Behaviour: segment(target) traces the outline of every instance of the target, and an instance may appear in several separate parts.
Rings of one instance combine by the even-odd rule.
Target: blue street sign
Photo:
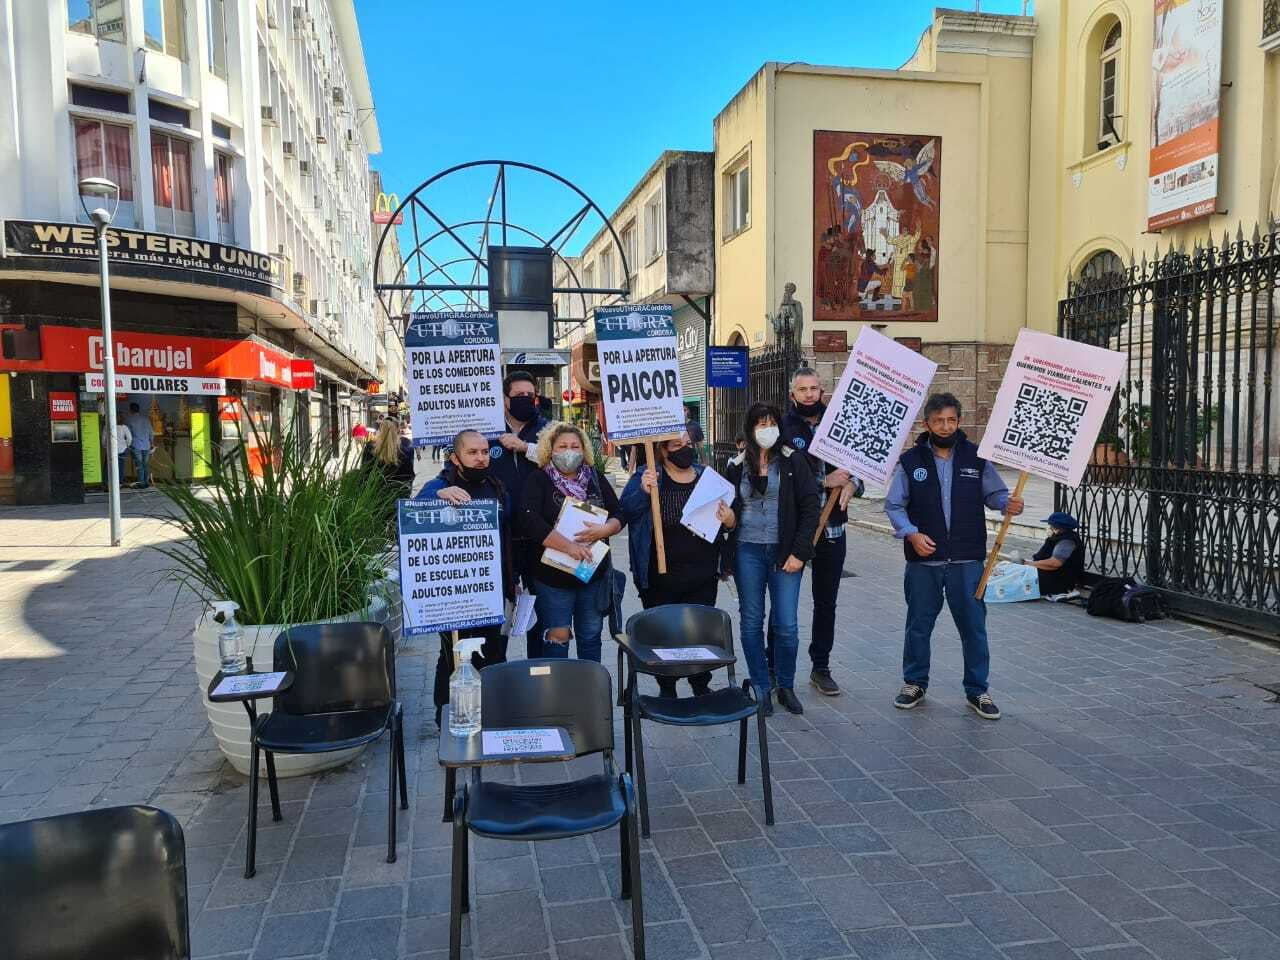
[[[707,374],[707,386],[714,387],[746,388],[748,378],[749,348],[745,346],[708,346],[706,350]]]

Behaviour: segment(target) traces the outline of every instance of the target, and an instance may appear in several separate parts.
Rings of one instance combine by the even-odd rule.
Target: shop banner
[[[867,482],[887,486],[936,370],[938,364],[864,325],[855,342],[842,375],[829,401],[824,415],[815,431],[810,453],[840,469],[844,469]]]
[[[675,436],[683,430],[685,421],[680,383],[679,359],[672,307],[664,304],[596,307],[595,318],[602,391],[609,441],[632,441]]]
[[[297,390],[308,389],[315,389],[316,383],[315,365],[314,361],[294,358],[290,362],[290,366],[293,388]]]
[[[267,254],[200,239],[112,227],[107,230],[108,257],[114,270],[124,266],[126,275],[173,281],[173,270],[192,273],[191,281],[252,290],[252,285],[278,290],[282,288],[281,261]],[[99,258],[95,228],[84,224],[21,220],[5,220],[3,235],[3,256],[87,260],[96,264]]]
[[[1053,481],[1078,486],[1091,457],[1098,435],[1127,362],[1125,354],[1025,329],[1020,331],[979,447],[980,457]]]
[[[49,413],[50,421],[72,421],[77,419],[77,393],[68,391],[52,391],[48,393]]]
[[[505,618],[498,502],[486,499],[455,506],[441,500],[398,500],[398,522],[403,624],[403,634],[407,636],[501,624]]]
[[[745,346],[708,346],[706,359],[707,367],[707,383],[709,387],[730,388],[746,388],[748,381],[749,359],[749,348]]]
[[[116,374],[115,387],[117,391],[130,394],[174,394],[219,396],[226,394],[226,380],[220,378],[170,377]],[[99,393],[105,390],[105,374],[91,373],[85,376],[85,388],[88,392]]]
[[[473,428],[490,440],[507,432],[503,401],[501,356],[498,338],[498,322],[494,312],[414,312],[406,328],[405,343],[413,441],[415,447],[449,444],[460,431]]]
[[[1212,214],[1216,210],[1219,154],[1221,71],[1224,0],[1155,0],[1150,121],[1152,139],[1149,160],[1148,230],[1154,230]]]

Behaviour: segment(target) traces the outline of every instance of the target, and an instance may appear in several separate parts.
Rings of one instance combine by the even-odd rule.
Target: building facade
[[[404,395],[406,368],[404,337],[405,318],[410,311],[410,294],[406,291],[390,291],[381,295],[375,318],[383,323],[378,351],[377,366],[378,390],[370,395],[370,406],[382,412],[396,412]],[[375,170],[370,170],[371,233],[370,244],[371,255],[380,259],[379,277],[396,277],[402,263],[398,231],[387,228],[387,221],[399,203],[398,195],[385,193],[381,174]],[[382,250],[377,249],[382,241]]]
[[[10,432],[8,495],[20,502],[75,501],[101,480],[102,367],[96,252],[77,184],[86,177],[105,177],[120,186],[109,238],[117,368],[125,404],[138,403],[156,431],[155,474],[160,478],[199,479],[217,447],[295,431],[309,441],[334,444],[366,410],[365,384],[377,377],[386,323],[373,297],[368,156],[381,148],[352,0],[55,0],[8,5],[0,28],[0,165],[4,249],[0,261],[0,325],[5,331],[0,426]],[[73,394],[74,430],[49,419]]]

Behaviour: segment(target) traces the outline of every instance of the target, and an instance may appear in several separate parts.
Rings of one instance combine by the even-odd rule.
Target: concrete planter
[[[218,638],[219,625],[203,613],[195,622],[193,638],[198,683],[213,732],[224,755],[238,772],[248,776],[250,756],[248,716],[240,703],[210,703],[207,698],[208,685],[219,669]],[[352,750],[308,755],[275,755],[276,774],[281,777],[299,776],[339,766],[348,762],[363,751],[363,747]],[[256,671],[271,670],[275,638],[285,629],[281,625],[243,625],[245,653],[252,656]],[[377,590],[367,610],[319,622],[330,623],[369,620],[386,624],[397,636],[398,602],[389,605],[384,596],[398,597],[398,584],[388,583],[386,591]],[[257,700],[258,715],[269,714],[272,700]],[[260,773],[265,776],[265,760],[260,762]]]

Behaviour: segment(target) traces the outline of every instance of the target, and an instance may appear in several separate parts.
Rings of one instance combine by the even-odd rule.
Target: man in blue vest
[[[1001,713],[988,693],[989,658],[985,602],[974,597],[986,555],[985,506],[1014,517],[1024,510],[1021,498],[1012,497],[993,465],[978,456],[977,448],[959,428],[962,405],[951,392],[931,395],[924,406],[925,431],[899,459],[886,497],[885,510],[897,538],[903,540],[907,563],[904,580],[907,609],[903,661],[903,686],[893,704],[900,709],[912,709],[924,699],[929,681],[931,632],[945,600],[961,638],[964,666],[963,684],[968,704],[982,718],[997,720]]]

